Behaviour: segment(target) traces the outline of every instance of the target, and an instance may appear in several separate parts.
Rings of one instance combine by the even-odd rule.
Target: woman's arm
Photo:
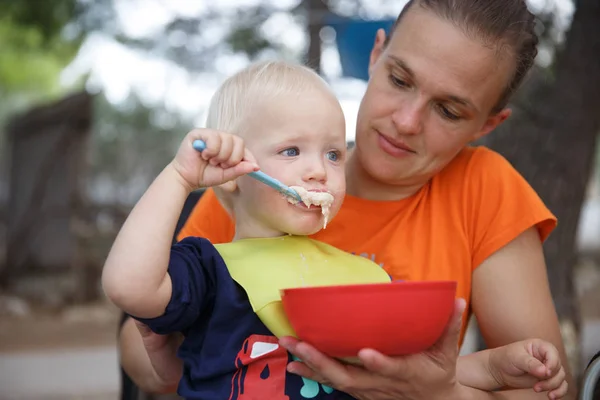
[[[473,291],[473,306],[485,338],[490,348],[533,337],[537,337],[550,341],[559,349],[563,365],[567,365],[557,320],[548,286],[541,244],[536,230],[532,228],[492,255],[478,267],[474,274]],[[393,380],[397,382],[399,390],[406,389],[402,384],[403,378],[426,392],[426,388],[416,384],[415,376],[410,371],[431,361],[429,374],[417,374],[426,381],[430,380],[432,385],[438,378],[434,375],[445,375],[456,359],[440,366],[440,355],[421,355],[397,359],[376,355],[373,364],[388,365],[383,368],[374,368],[369,372],[361,373],[357,368],[352,371],[305,345],[294,349],[302,360],[312,358],[313,373],[308,368],[295,372],[347,389],[356,389],[352,385],[360,381],[367,398],[378,398],[377,394],[384,395],[382,381],[390,385],[390,393],[394,393]],[[138,351],[123,352],[121,361],[124,368],[137,384],[151,391],[164,391],[164,379],[159,379],[148,355],[158,361],[156,365],[167,365],[175,359],[175,350],[164,345],[145,348],[140,334],[132,323],[133,329],[122,328],[120,343],[136,343]],[[488,393],[462,387],[458,398],[547,399],[546,393],[535,393],[530,389]],[[569,398],[576,398],[573,380],[569,375]],[[383,370],[393,369],[392,364],[403,370],[385,374]],[[165,368],[160,374],[171,373],[174,369]],[[460,370],[462,356],[458,361]],[[420,398],[409,395],[405,398]],[[373,389],[368,383],[372,379]]]
[[[569,387],[567,398],[577,398],[573,379],[568,369],[568,362],[561,335],[558,320],[550,292],[541,242],[536,228],[530,228],[488,258],[474,271],[472,287],[472,307],[483,336],[487,344],[491,348],[530,338],[539,338],[551,342],[559,351],[562,363],[566,370]],[[530,392],[530,399],[541,395]]]
[[[305,363],[293,363],[293,372],[350,393],[359,399],[454,399],[503,399],[510,400],[547,399],[547,393],[537,393],[530,389],[526,389],[486,392],[462,385],[458,381],[455,368],[469,367],[463,362],[470,360],[462,357],[457,360],[456,347],[460,323],[450,323],[449,330],[433,348],[423,353],[404,357],[387,357],[371,350],[361,358],[366,369],[343,365],[319,352],[308,344],[290,340],[282,344]],[[485,339],[491,348],[530,338],[541,338],[554,344],[559,351],[563,366],[568,365],[549,288],[540,238],[535,228],[531,228],[486,259],[474,272],[472,303]],[[569,392],[565,398],[574,400],[577,394],[572,378],[568,372]]]
[[[458,339],[460,334],[461,318],[464,307],[464,300],[462,307],[457,300],[454,314],[444,333],[437,343],[425,352],[401,357],[388,357],[373,350],[362,350],[359,354],[363,367],[344,364],[321,353],[313,347],[290,337],[282,338],[279,343],[303,361],[292,362],[288,367],[288,371],[319,382],[350,394],[355,398],[362,400],[387,400],[391,399],[402,400],[485,400],[489,399],[514,400],[547,399],[547,393],[536,393],[531,389],[490,392],[466,386],[457,380]],[[481,367],[477,365],[470,365],[474,368]]]
[[[148,328],[136,322],[131,318],[127,318],[119,332],[118,344],[121,366],[134,383],[143,391],[147,393],[175,393],[177,386],[182,374],[182,361],[176,357],[176,351],[182,340],[182,336],[178,334],[162,335],[155,334]]]

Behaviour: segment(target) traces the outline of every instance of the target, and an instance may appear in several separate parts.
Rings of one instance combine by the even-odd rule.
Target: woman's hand
[[[145,325],[127,316],[119,332],[118,344],[120,364],[124,371],[143,392],[150,393],[175,393],[182,373],[182,362],[176,355],[176,350],[180,345],[182,338],[181,334],[161,335],[155,334]]]
[[[450,398],[460,387],[456,378],[456,365],[459,353],[458,344],[462,315],[466,302],[459,298],[455,303],[455,309],[443,335],[435,345],[423,353],[399,357],[389,357],[370,349],[362,349],[358,355],[362,363],[362,367],[344,364],[321,353],[313,347],[290,337],[282,338],[279,343],[303,362],[293,362],[288,365],[288,371],[316,381],[344,392],[360,400],[423,399]]]
[[[183,364],[181,360],[175,356],[183,338],[180,334],[160,335],[152,332],[148,326],[136,320],[133,320],[141,336],[144,347],[147,352],[154,374],[156,391],[164,393],[174,392],[181,378],[183,369]]]

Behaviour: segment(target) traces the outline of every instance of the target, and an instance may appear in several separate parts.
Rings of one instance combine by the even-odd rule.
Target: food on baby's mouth
[[[296,191],[302,200],[305,205],[310,208],[311,205],[315,205],[321,207],[322,214],[324,218],[324,229],[326,228],[329,217],[331,205],[334,199],[330,193],[326,192],[309,191],[304,188],[300,186],[290,186],[290,188]],[[298,201],[291,197],[287,197],[288,202],[297,205]]]

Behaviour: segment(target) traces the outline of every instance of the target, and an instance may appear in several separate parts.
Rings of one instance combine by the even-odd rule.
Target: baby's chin
[[[291,235],[304,236],[309,236],[317,233],[320,231],[328,229],[328,227],[324,227],[324,220],[320,213],[316,213],[309,217],[309,215],[305,215],[304,217],[296,218],[291,218],[286,221],[285,226],[286,229],[281,230]]]
[[[300,236],[309,236],[323,230],[323,222],[322,218],[289,218],[283,225],[281,231],[285,232],[286,234]]]
[[[314,234],[318,232],[323,229],[323,227],[321,223],[320,225],[313,227],[307,227],[291,229],[288,229],[284,232],[289,235],[302,236],[309,236]]]

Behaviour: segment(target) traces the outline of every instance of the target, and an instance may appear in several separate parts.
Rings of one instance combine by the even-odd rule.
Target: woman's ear
[[[489,116],[482,128],[473,138],[472,141],[477,140],[491,132],[502,123],[512,115],[512,110],[508,108],[504,108],[499,112],[495,114]]]
[[[378,29],[375,38],[372,50],[371,50],[369,62],[369,75],[371,75],[373,69],[375,64],[378,60],[384,50],[386,38],[386,34],[384,29]]]

